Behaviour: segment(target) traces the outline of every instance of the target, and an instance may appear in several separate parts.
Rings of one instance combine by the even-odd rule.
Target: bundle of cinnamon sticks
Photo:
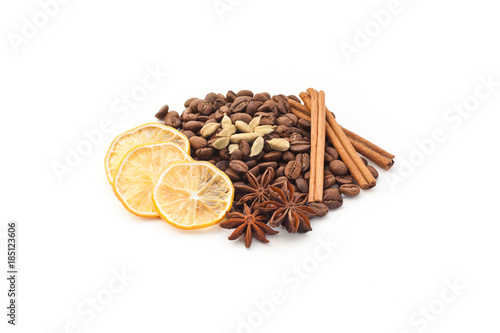
[[[299,118],[311,121],[311,169],[309,185],[309,202],[314,202],[321,201],[323,196],[323,182],[325,139],[330,140],[334,147],[356,181],[361,188],[366,190],[376,185],[375,179],[361,158],[357,153],[361,154],[386,170],[390,169],[393,164],[395,156],[360,136],[342,127],[338,124],[334,115],[326,108],[325,95],[324,91],[319,92],[309,87],[306,92],[299,93],[304,105],[292,99],[287,100],[292,109],[292,112]]]

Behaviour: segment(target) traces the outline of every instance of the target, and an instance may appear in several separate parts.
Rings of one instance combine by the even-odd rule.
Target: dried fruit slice
[[[133,148],[140,145],[160,143],[160,142],[171,143],[175,144],[189,154],[190,147],[188,139],[180,132],[173,128],[157,123],[148,123],[132,129],[116,137],[112,142],[105,158],[105,165],[107,177],[110,183],[113,184],[117,169],[124,156]]]
[[[185,229],[199,229],[214,225],[222,220],[231,208],[234,195],[234,189],[231,181],[226,174],[207,162],[196,161],[187,163],[175,163],[166,169],[153,191],[153,200],[159,214],[168,223],[178,228]]]
[[[136,147],[129,151],[120,164],[117,170],[115,179],[113,183],[113,188],[118,198],[129,211],[137,216],[146,217],[156,217],[158,214],[152,200],[152,192],[157,182],[165,169],[175,162],[192,161],[192,158],[183,150],[176,145],[171,143],[158,143],[160,144],[144,145]]]

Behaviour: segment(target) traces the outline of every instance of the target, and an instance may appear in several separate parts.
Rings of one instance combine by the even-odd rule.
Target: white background
[[[390,1],[296,1],[232,0],[231,10],[219,16],[211,1],[70,1],[60,7],[44,27],[15,48],[11,42],[13,34],[21,36],[25,17],[30,21],[42,10],[37,0],[4,2],[0,5],[1,49],[0,194],[2,267],[5,267],[5,226],[9,220],[18,220],[19,264],[18,326],[6,325],[7,281],[1,278],[2,332],[297,332],[499,332],[500,301],[498,181],[498,136],[500,85],[464,118],[445,119],[448,109],[467,100],[472,103],[481,77],[500,82],[499,9],[492,0],[458,1],[401,0],[399,12],[364,45],[348,61],[340,49],[343,42],[353,45],[357,29],[376,28],[371,12],[387,9]],[[192,232],[179,231],[160,220],[145,220],[129,214],[115,197],[104,173],[103,160],[109,144],[115,136],[134,126],[155,120],[154,115],[164,103],[181,112],[184,100],[211,92],[246,89],[296,95],[309,87],[325,90],[328,107],[336,113],[340,123],[397,155],[396,165],[390,172],[381,171],[377,188],[345,201],[342,208],[312,222],[313,231],[304,235],[291,235],[282,230],[266,245],[256,241],[248,251],[241,241],[227,241],[230,231],[218,227]],[[69,150],[86,141],[84,131],[93,131],[107,118],[114,128],[92,147],[90,153],[59,180],[52,165],[65,162]],[[114,112],[122,94],[129,94],[147,76],[147,68],[158,68],[170,74],[127,114]],[[104,300],[114,273],[123,271],[134,278],[91,318],[87,301],[97,296]],[[443,130],[446,140],[426,146],[426,156],[416,142],[428,142],[436,128]],[[330,238],[340,245],[330,254],[315,249]],[[281,304],[268,305],[272,292],[283,292]],[[466,287],[464,291],[449,292],[446,280]],[[309,273],[299,278],[291,269],[305,265]],[[267,304],[263,314],[254,303]],[[429,318],[418,314],[431,307]]]

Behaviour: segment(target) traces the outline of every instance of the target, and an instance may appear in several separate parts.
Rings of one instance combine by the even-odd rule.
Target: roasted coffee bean
[[[284,116],[280,116],[276,121],[277,126],[278,125],[282,125],[288,127],[292,127],[294,124],[292,120],[288,117]]]
[[[309,131],[310,131],[311,127],[311,122],[305,119],[299,119],[298,122],[298,126],[303,129]]]
[[[297,102],[298,103],[302,103],[301,101],[297,96],[293,95],[289,95],[288,97],[287,95],[288,99],[291,99]]]
[[[354,183],[354,178],[350,175],[345,175],[343,176],[337,176],[335,177],[336,181],[339,185],[350,184]]]
[[[325,163],[329,163],[333,161],[338,159],[339,157],[338,153],[334,148],[330,147],[326,147],[325,150],[325,154],[324,159]]]
[[[230,155],[228,149],[229,148],[225,148],[220,150],[219,151],[219,157],[224,160],[228,160],[230,159]]]
[[[333,174],[333,175],[338,176],[348,175],[349,171],[346,165],[342,161],[338,160],[335,160],[329,163],[329,168]]]
[[[202,102],[204,100],[200,99],[194,99],[189,105],[189,107],[192,111],[194,113],[198,112],[198,104]]]
[[[252,98],[247,96],[239,96],[233,101],[231,106],[233,109],[237,107],[240,104],[246,102],[248,103],[249,102],[253,99]]]
[[[215,119],[219,124],[223,118],[225,114],[225,113],[220,110],[218,110],[214,113]]]
[[[263,162],[259,164],[259,166],[262,170],[266,170],[268,167],[272,167],[273,169],[277,169],[278,167],[278,163],[276,162]]]
[[[290,136],[290,142],[293,144],[299,142],[304,141],[303,138],[303,136],[299,133],[291,133]]]
[[[278,109],[281,114],[287,114],[288,111],[286,106],[287,104],[284,100],[280,100],[278,103]]]
[[[310,171],[309,171],[305,173],[303,177],[304,177],[305,180],[309,180],[310,178]]]
[[[240,160],[232,160],[230,163],[230,168],[239,173],[245,173],[248,171],[248,167],[246,163]]]
[[[310,150],[311,146],[308,144],[301,144],[293,143],[290,147],[289,149],[291,152],[296,154],[301,153],[306,153],[310,152]]]
[[[323,184],[323,188],[326,189],[330,188],[335,184],[336,180],[335,176],[331,175],[326,175],[328,176],[324,176]]]
[[[310,136],[310,135],[309,131],[305,131],[299,128],[295,127],[290,127],[289,130],[290,136],[293,133],[301,134],[303,137]]]
[[[325,167],[324,169],[324,173],[325,177],[327,175],[332,175],[334,174],[330,171],[329,167]]]
[[[242,158],[246,160],[249,156],[251,151],[251,148],[248,142],[244,140],[241,140],[239,144],[239,149],[241,150],[242,154]]]
[[[275,125],[276,116],[274,114],[267,112],[262,112],[264,113],[258,112],[254,115],[257,116],[262,116],[260,121],[260,125]]]
[[[258,108],[262,105],[262,102],[256,101],[251,101],[246,107],[245,112],[253,117],[255,113],[256,113]]]
[[[281,159],[286,162],[287,162],[291,161],[295,159],[295,155],[291,152],[289,151],[285,151],[284,153],[283,151],[282,157]]]
[[[238,182],[234,182],[233,185],[234,188],[236,193],[240,194],[241,193],[246,193],[245,191],[248,187],[248,185],[244,182],[240,181]],[[235,197],[235,200],[233,201],[237,202]]]
[[[253,98],[254,96],[253,92],[249,90],[240,90],[237,94],[238,97],[243,96],[247,96]]]
[[[241,160],[242,158],[242,153],[240,149],[238,148],[234,150],[231,155],[230,160],[232,161],[237,160]]]
[[[213,110],[216,111],[222,108],[222,107],[226,105],[226,101],[223,99],[216,99],[214,103],[213,104]]]
[[[201,114],[206,115],[208,115],[212,113],[213,109],[213,104],[207,101],[201,101],[198,105],[198,110]]]
[[[278,177],[284,176],[284,173],[285,167],[286,166],[282,165],[280,166],[279,166],[276,172],[275,176]]]
[[[247,161],[246,163],[249,169],[253,168],[257,165],[257,161],[252,159],[252,160]]]
[[[330,209],[335,209],[341,207],[343,203],[343,199],[341,194],[338,188],[330,188],[323,191],[323,203],[327,205]]]
[[[196,136],[192,136],[194,137],[189,138],[189,141],[192,149],[195,150],[196,150],[207,147],[208,145],[208,143],[206,139],[202,137]]]
[[[181,134],[182,132],[188,139],[196,135],[195,134],[195,133],[191,131],[187,130],[181,130]]]
[[[361,157],[362,160],[366,167],[367,165],[368,167],[368,161],[365,159],[367,158]]]
[[[238,181],[242,178],[241,177],[237,172],[230,168],[229,168],[224,171],[229,178],[234,182]]]
[[[220,160],[222,161],[217,162],[215,166],[222,171],[225,171],[229,166],[229,161],[225,160]]]
[[[195,154],[198,158],[202,160],[206,160],[210,159],[213,155],[215,151],[215,149],[213,148],[202,148],[195,151]]]
[[[192,132],[197,132],[205,125],[204,122],[196,121],[189,121],[185,123],[184,122],[183,129],[185,130],[194,131]]]
[[[275,178],[275,180],[273,181],[273,185],[275,186],[279,185],[278,186],[282,184],[286,183],[286,181],[288,181],[287,177],[283,176],[282,176]]]
[[[300,175],[302,166],[299,161],[298,163],[295,159],[295,161],[292,161],[288,162],[285,168],[285,176],[290,179],[297,179]]]
[[[235,101],[234,100],[238,97],[233,91],[228,91],[226,95],[227,101],[231,103]]]
[[[200,115],[199,113],[190,113],[192,114],[188,114],[187,122],[188,120],[188,122],[191,121],[197,121]]]
[[[249,170],[249,174],[250,173],[255,176],[257,177],[258,176],[260,172],[260,167],[258,166],[256,166],[252,168]]]
[[[302,172],[306,172],[309,170],[310,166],[310,158],[309,154],[305,153],[301,153],[296,155],[296,161],[300,163],[302,166]]]
[[[273,133],[281,137],[287,137],[288,135],[288,127],[281,125],[276,128]]]
[[[342,195],[351,196],[349,197],[357,196],[360,192],[360,187],[355,184],[345,184],[340,187],[340,193],[344,194]]]
[[[248,124],[253,118],[249,114],[243,113],[235,113],[230,115],[230,118],[233,123],[234,124],[237,120],[242,121]],[[262,121],[261,124],[262,126]]]
[[[282,156],[282,152],[280,151],[271,151],[269,152],[264,154],[262,158],[263,160],[267,162],[272,161],[278,161]]]
[[[214,103],[217,98],[217,94],[213,92],[209,93],[205,96],[205,101],[209,102],[210,103]]]
[[[308,204],[308,206],[314,210],[316,216],[321,217],[323,217],[327,215],[329,211],[329,207],[323,203],[317,202],[313,202]]]
[[[297,178],[296,180],[295,178],[295,183],[299,191],[303,193],[308,193],[309,191],[309,182],[302,178]]]
[[[156,114],[155,117],[158,119],[163,120],[167,114],[169,110],[169,106],[168,105],[164,105]]]
[[[259,93],[254,95],[254,99],[255,101],[259,101],[263,103],[267,101],[269,99],[266,95],[262,93]]]
[[[373,167],[369,165],[367,165],[367,167],[370,172],[375,179],[377,179],[379,176],[379,174],[377,170]]]
[[[191,98],[185,101],[184,106],[186,108],[188,108],[191,102],[199,98],[194,97],[192,98]]]

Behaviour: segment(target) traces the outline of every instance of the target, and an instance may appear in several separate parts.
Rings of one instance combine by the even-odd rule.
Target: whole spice
[[[233,233],[229,236],[228,240],[235,240],[244,234],[245,245],[248,249],[251,245],[253,237],[264,243],[269,243],[265,235],[274,235],[278,233],[266,224],[268,217],[262,215],[256,210],[252,212],[252,209],[245,204],[243,209],[243,213],[233,212],[227,214],[227,220],[220,223],[220,227],[228,229],[235,229]]]
[[[246,176],[251,186],[243,185],[235,185],[235,191],[246,193],[237,203],[237,205],[247,204],[251,206],[253,210],[257,205],[263,202],[269,200],[269,186],[273,181],[275,176],[275,172],[273,168],[268,167],[264,173],[259,181],[252,173],[248,172]]]

